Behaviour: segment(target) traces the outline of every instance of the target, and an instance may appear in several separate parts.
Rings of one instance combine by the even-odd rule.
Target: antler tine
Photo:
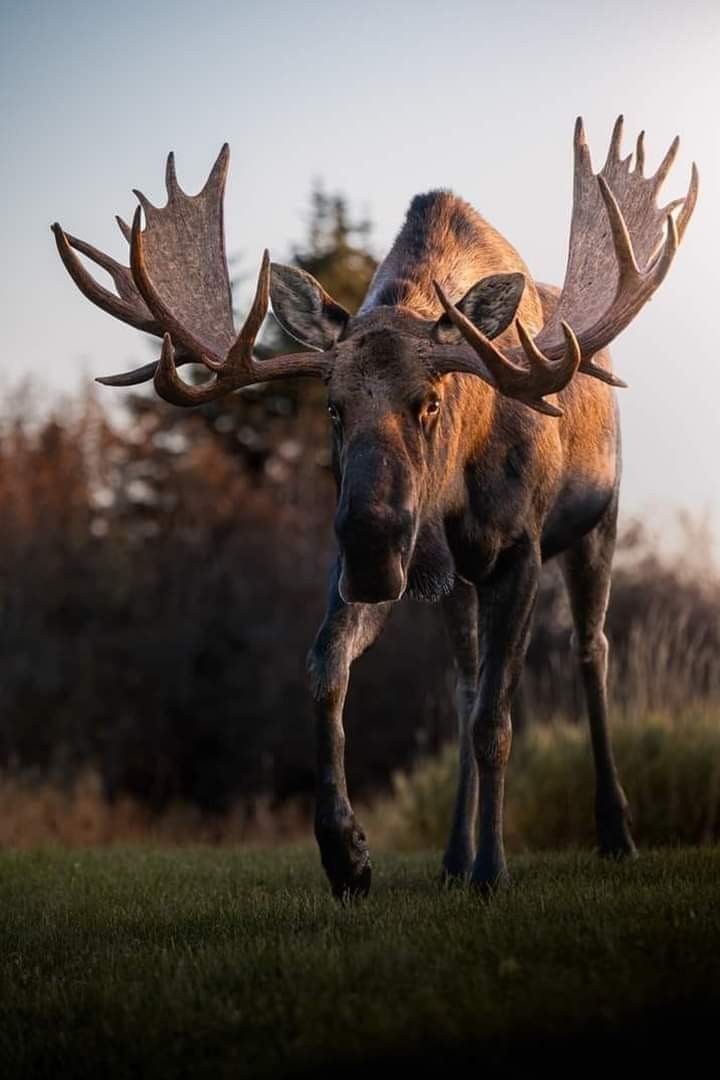
[[[219,361],[204,356],[204,363],[210,370],[236,378],[241,378],[245,372],[252,381],[257,381],[258,374],[254,367],[253,352],[256,338],[267,314],[269,304],[270,252],[265,248],[262,260],[255,292],[250,310],[236,339],[224,360]]]
[[[70,234],[64,233],[68,242],[74,249],[87,257],[109,273],[115,281],[115,275],[119,272],[126,272],[127,268],[123,266],[117,260],[88,243]]]
[[[570,382],[578,368],[582,358],[581,350],[576,336],[570,325],[563,321],[561,325],[567,347],[564,357],[557,361],[553,361],[546,357],[531,338],[521,321],[517,318],[516,323],[517,331],[523,348],[529,359],[543,372],[544,394],[560,391]]]
[[[156,371],[158,365],[158,361],[153,361],[131,371],[108,376],[100,376],[95,378],[95,381],[103,385],[114,387],[127,387],[141,384],[152,379]]]
[[[54,223],[51,227],[54,234],[57,248],[64,265],[77,286],[86,297],[99,307],[120,320],[136,328],[159,336],[163,332],[158,323],[152,319],[151,312],[145,311],[130,301],[131,291],[126,280],[121,287],[118,279],[129,272],[117,262],[91,246],[65,233],[59,223]],[[76,248],[112,274],[118,288],[124,295],[118,296],[108,290],[94,279],[72,249]]]
[[[575,172],[576,174],[585,167],[589,172],[592,167],[589,147],[584,126],[583,118],[580,115],[576,120],[574,134],[574,144]]]
[[[228,361],[234,362],[241,357],[251,359],[253,347],[257,336],[267,314],[269,303],[270,269],[271,264],[269,250],[265,249],[263,255],[254,297],[251,307],[240,331],[238,337],[229,354]]]
[[[647,276],[652,278],[652,290],[658,287],[665,278],[679,247],[679,236],[677,226],[672,214],[668,214],[666,220],[666,237],[662,248],[658,256],[651,265]]]
[[[434,281],[434,288],[447,316],[485,362],[493,379],[498,386],[505,380],[512,377],[521,378],[527,374],[527,369],[523,366],[516,364],[513,359],[507,357],[451,302],[438,282]]]
[[[582,145],[587,145],[586,133],[585,133],[583,117],[579,115],[576,119],[574,133],[574,144],[576,148]]]
[[[115,219],[122,235],[129,244],[131,239],[131,228],[119,215],[115,215]]]
[[[652,280],[652,292],[660,285],[665,277],[679,245],[679,234],[672,214],[668,213],[666,219],[667,231],[663,247],[644,273],[639,269],[634,253],[630,236],[623,215],[609,186],[603,176],[598,176],[598,182],[608,214],[620,273],[617,291],[617,296],[621,295],[623,288],[635,284],[642,285],[643,303],[648,282]]]
[[[676,158],[680,142],[679,136],[676,135],[652,178],[656,191],[660,188],[667,176]]]
[[[624,117],[621,113],[617,118],[614,125],[608,150],[605,167],[609,166],[614,162],[620,161],[620,154],[624,124]]]
[[[214,188],[221,199],[224,192],[228,169],[230,152],[229,145],[226,141],[223,145],[211,169],[207,179],[200,194],[203,195],[210,192]]]
[[[179,193],[180,189],[177,179],[174,152],[170,151],[167,158],[165,178],[166,188],[168,199],[171,199]]]
[[[699,189],[699,173],[696,165],[693,161],[691,168],[691,177],[688,191],[682,204],[682,208],[677,219],[676,224],[679,242],[683,238],[685,230],[693,213],[697,200]]]
[[[515,362],[520,355],[519,349],[503,352],[451,303],[439,283],[434,282],[436,293],[448,317],[486,365],[494,387],[509,397],[513,397],[539,412],[556,417],[563,416],[562,410],[544,399],[545,395],[559,392],[569,383],[580,365],[582,354],[575,334],[567,323],[561,323],[566,345],[565,353],[557,360],[553,361],[542,353],[530,336],[520,320],[516,320],[516,327],[524,355],[529,362],[529,366]],[[447,370],[472,372],[489,381],[486,373],[474,366],[472,361],[464,363],[456,356],[447,363]]]
[[[146,220],[148,223],[159,212],[159,208],[154,205],[144,194],[144,193],[137,189],[132,189],[145,214]]]
[[[620,282],[630,277],[635,279],[641,276],[634,253],[631,239],[624,218],[613,193],[604,177],[600,174],[597,179],[600,191],[608,214],[614,246],[620,273]]]
[[[198,405],[209,402],[218,396],[218,384],[219,380],[217,375],[200,385],[193,385],[180,378],[175,359],[175,351],[170,333],[165,333],[163,340],[163,344],[160,358],[156,365],[153,378],[154,387],[159,396],[171,404],[182,406]]]
[[[602,367],[596,363],[593,356],[582,358],[578,371],[593,376],[599,380],[614,388],[624,389],[629,385],[612,371]]]
[[[108,376],[95,377],[95,381],[103,385],[123,388],[138,385],[152,380],[158,368],[159,360],[155,360],[130,371]],[[184,353],[176,356],[175,363],[177,367],[199,362],[197,357]]]
[[[642,176],[643,174],[645,162],[645,148],[644,146],[645,134],[644,130],[639,133],[637,138],[635,156],[636,160],[635,165],[635,172]]]

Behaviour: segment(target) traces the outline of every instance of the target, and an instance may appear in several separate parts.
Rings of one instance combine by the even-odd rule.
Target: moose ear
[[[485,278],[475,284],[455,306],[489,339],[495,338],[507,328],[515,316],[525,285],[525,276],[521,273],[493,275]],[[434,329],[434,336],[440,344],[456,344],[462,340],[462,335],[445,313],[438,321]]]
[[[271,263],[270,295],[274,314],[285,331],[302,344],[321,350],[331,349],[336,343],[349,320],[349,314],[329,296],[318,282],[309,274],[298,268],[280,264]]]

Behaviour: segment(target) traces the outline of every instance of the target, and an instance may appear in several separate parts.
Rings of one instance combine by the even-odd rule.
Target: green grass
[[[367,902],[342,908],[330,899],[313,849],[256,852],[202,849],[16,853],[0,855],[0,1075],[4,1077],[248,1077],[292,1074],[358,1076],[391,1060],[439,1069],[470,1061],[485,1075],[510,1075],[523,1066],[586,1076],[606,1062],[692,1061],[702,1039],[717,1034],[709,1021],[720,1005],[720,849],[655,851],[628,865],[602,862],[589,853],[517,857],[512,863],[513,885],[488,903],[462,889],[443,891],[437,884],[438,855],[378,856],[373,893]]]

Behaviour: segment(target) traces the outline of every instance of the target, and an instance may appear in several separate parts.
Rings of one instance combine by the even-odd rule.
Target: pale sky
[[[77,292],[57,257],[49,226],[56,218],[71,232],[122,258],[124,245],[112,216],[132,216],[134,186],[162,203],[165,154],[175,149],[181,185],[197,191],[222,142],[230,141],[232,158],[225,212],[229,251],[242,254],[245,269],[255,268],[265,245],[281,261],[304,236],[308,193],[315,177],[374,221],[373,246],[379,256],[388,248],[413,194],[437,186],[454,188],[513,242],[539,280],[562,283],[571,203],[571,147],[574,118],[583,114],[596,167],[601,166],[615,116],[625,113],[628,153],[639,129],[647,130],[648,168],[654,167],[677,132],[682,148],[666,189],[668,196],[685,193],[691,159],[700,167],[702,195],[671,274],[657,296],[613,347],[616,369],[631,386],[621,393],[624,440],[624,510],[649,514],[660,526],[673,506],[712,514],[720,532],[719,426],[720,370],[716,341],[718,275],[714,261],[720,230],[720,7],[717,0],[494,1],[406,2],[182,0],[94,0],[1,0],[0,81],[2,279],[0,313],[5,341],[0,386],[30,372],[51,393],[79,390],[85,377],[144,363],[150,356],[141,335],[96,309]]]

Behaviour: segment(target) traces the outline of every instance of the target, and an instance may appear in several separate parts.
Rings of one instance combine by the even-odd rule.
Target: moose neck
[[[357,318],[368,324],[375,318],[382,322],[381,308],[391,307],[400,309],[396,315],[406,321],[406,332],[417,319],[434,322],[443,313],[433,282],[439,282],[448,296],[456,303],[476,282],[492,274],[519,272],[525,276],[526,284],[517,313],[531,333],[537,333],[543,325],[543,307],[534,281],[516,249],[470,205],[449,191],[441,191],[415,196],[409,208],[406,219],[389,253],[377,269]],[[439,513],[461,502],[464,496],[462,478],[467,461],[479,457],[490,439],[497,420],[497,409],[506,410],[509,403],[481,380],[469,375],[447,375],[449,400],[441,418],[446,459],[441,482],[432,499]],[[519,344],[513,323],[494,340],[502,346]]]

